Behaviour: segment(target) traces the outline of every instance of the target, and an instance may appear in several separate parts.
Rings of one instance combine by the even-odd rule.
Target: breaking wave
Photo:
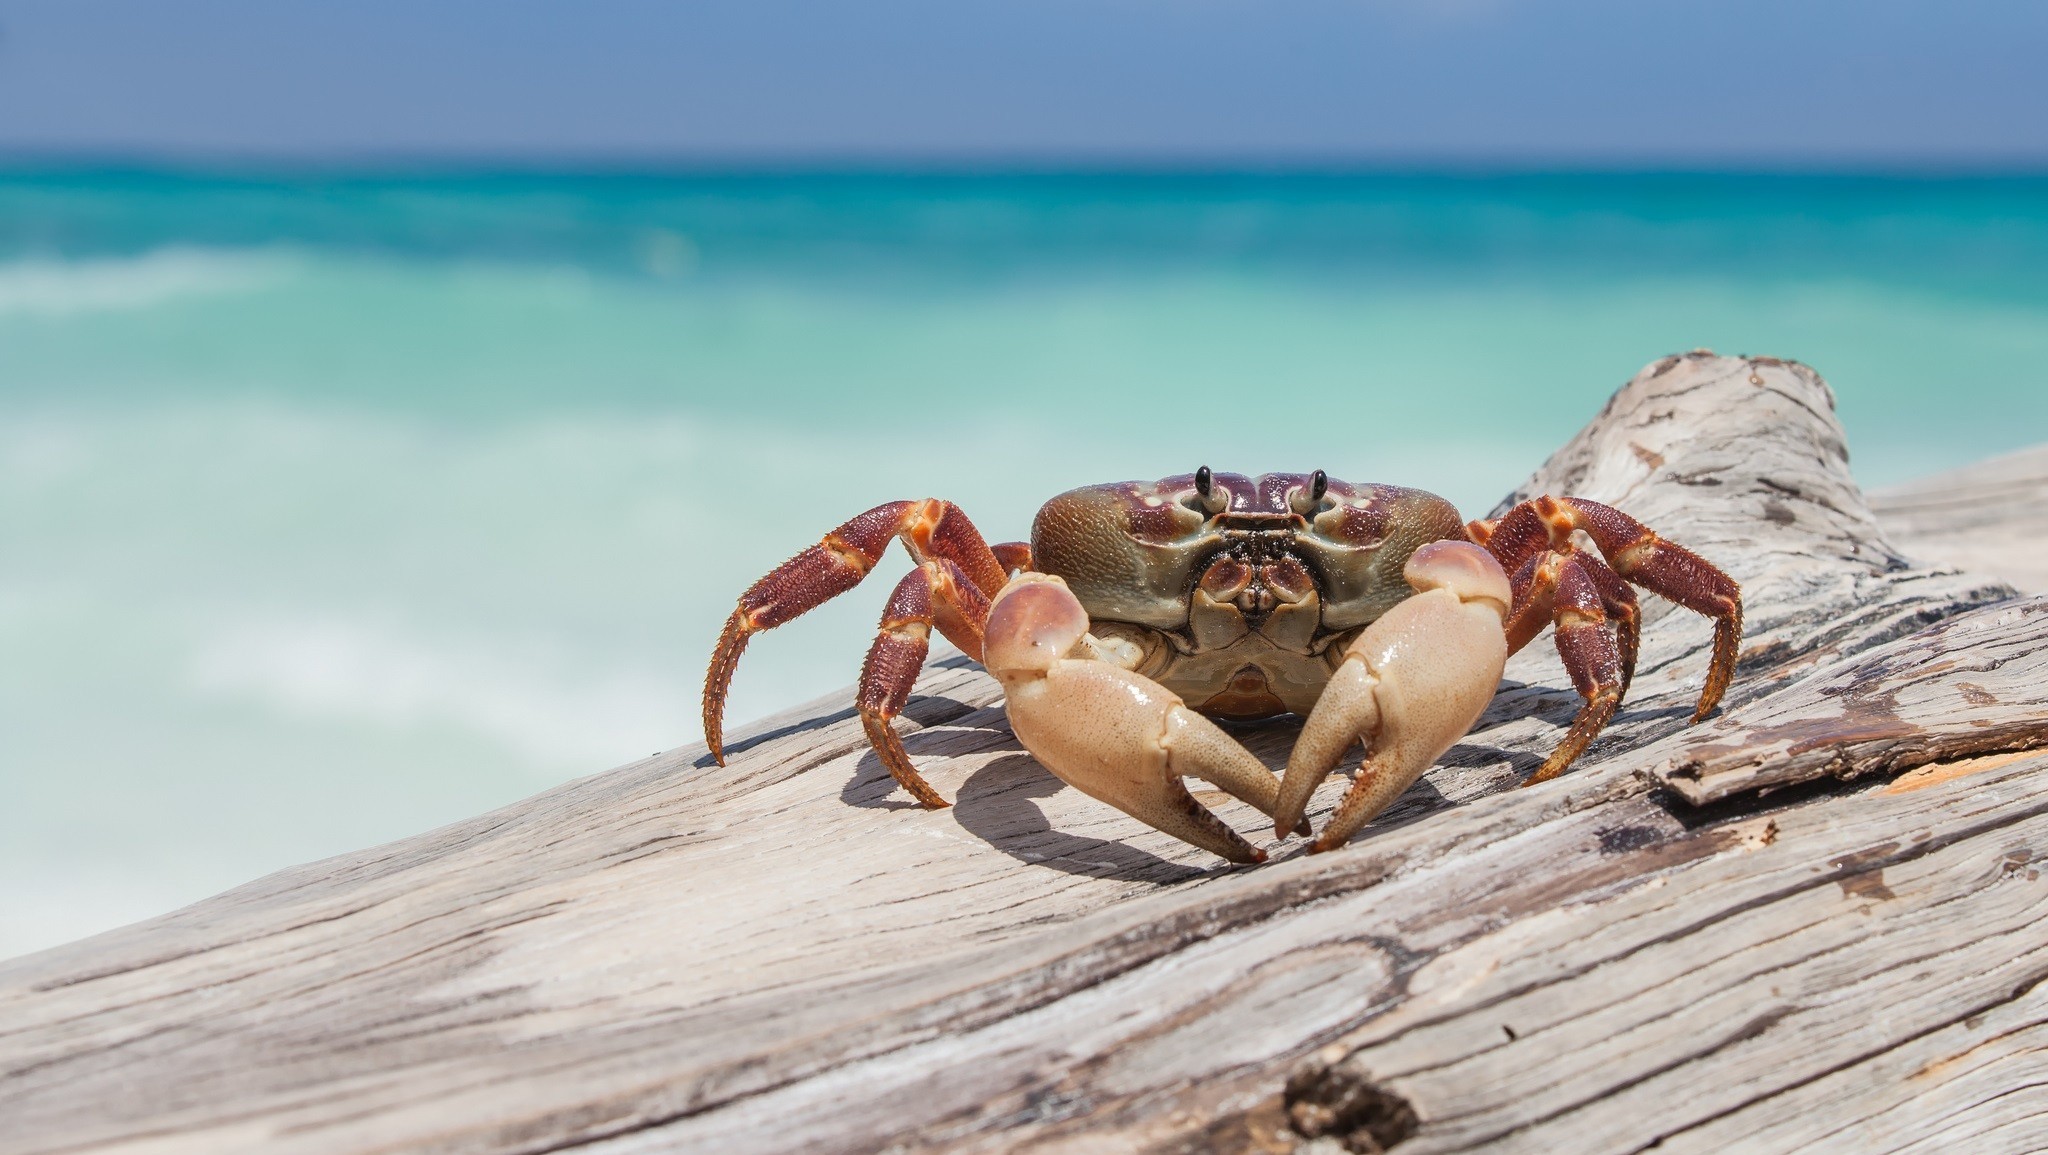
[[[247,293],[262,289],[287,276],[293,263],[286,255],[186,248],[166,248],[135,256],[61,260],[29,258],[0,263],[0,316],[60,317],[148,308],[185,298]]]

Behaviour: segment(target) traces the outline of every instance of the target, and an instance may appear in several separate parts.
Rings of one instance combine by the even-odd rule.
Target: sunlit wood
[[[1569,774],[1520,790],[1580,705],[1547,641],[1518,654],[1480,727],[1348,848],[1310,858],[1293,838],[1265,866],[1239,870],[1058,785],[1008,735],[992,681],[958,656],[929,665],[907,710],[906,749],[952,809],[917,808],[872,755],[847,692],[730,734],[723,769],[696,746],[587,778],[471,821],[263,879],[160,919],[0,965],[0,1151],[351,1151],[1211,1150],[1349,1150],[1630,1151],[1970,1150],[2048,1131],[2040,1097],[2002,1093],[2048,1078],[2048,755],[1997,759],[2048,731],[2043,696],[1991,662],[2038,668],[2045,610],[1996,579],[1941,564],[1933,534],[1911,559],[1889,540],[1852,480],[1827,386],[1800,364],[1691,354],[1648,367],[1523,488],[1613,503],[1719,564],[1742,583],[1749,619],[1737,679],[1715,718],[1688,726],[1712,639],[1711,623],[1647,597],[1641,665],[1621,713]],[[1259,814],[1219,793],[1203,799],[1241,832],[1266,838]],[[1972,503],[1982,525],[2018,524],[2038,501]],[[1279,766],[1294,727],[1248,730],[1254,752]],[[1345,785],[1340,776],[1315,795],[1318,828]]]

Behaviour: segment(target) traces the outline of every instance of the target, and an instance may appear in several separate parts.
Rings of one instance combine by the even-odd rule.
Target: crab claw
[[[1352,786],[1311,848],[1318,852],[1336,848],[1387,807],[1474,724],[1496,691],[1508,651],[1503,622],[1511,601],[1510,583],[1498,563],[1483,548],[1462,542],[1442,541],[1420,547],[1407,562],[1403,575],[1418,593],[1388,610],[1349,644],[1343,661],[1313,709],[1291,754],[1273,813],[1277,832],[1283,835],[1299,821],[1310,797],[1354,742],[1365,739],[1368,752]]]
[[[1186,707],[1179,697],[1138,673],[1090,656],[1088,615],[1060,577],[1022,572],[996,597],[987,619],[983,663],[1003,684],[1009,721],[1019,741],[1042,764],[1064,782],[1160,830],[1237,863],[1263,862],[1266,856],[1193,798],[1180,780],[1186,775],[1203,779],[1271,815],[1278,793],[1278,781],[1269,769],[1211,721]]]

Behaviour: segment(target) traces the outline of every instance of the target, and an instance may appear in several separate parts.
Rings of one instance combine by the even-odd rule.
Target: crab
[[[1526,785],[1561,775],[1613,718],[1634,674],[1641,615],[1632,582],[1714,621],[1714,648],[1692,720],[1705,719],[1731,683],[1743,619],[1739,586],[1720,569],[1614,508],[1587,499],[1541,497],[1518,503],[1496,520],[1464,522],[1451,502],[1419,489],[1342,482],[1323,473],[1225,474],[1202,467],[1190,475],[1083,487],[1052,498],[1035,514],[1030,541],[989,545],[958,506],[940,499],[889,502],[852,518],[747,589],[725,625],[705,677],[702,720],[710,753],[723,766],[722,711],[729,684],[748,641],[855,587],[899,538],[917,565],[892,591],[860,678],[856,705],[873,750],[898,783],[927,808],[948,804],[917,771],[891,723],[906,705],[935,629],[999,680],[1017,741],[1058,779],[1160,830],[1236,863],[1263,862],[1266,854],[1191,796],[1182,779],[1201,778],[1271,817],[1276,836],[1312,833],[1303,816],[1310,796],[1358,742],[1366,751],[1350,787],[1309,849],[1336,849],[1390,804],[1475,724],[1496,690],[1506,659],[1554,623],[1556,646],[1583,703],[1564,737]],[[1293,713],[1305,719],[1282,776],[1274,773],[1220,725]]]

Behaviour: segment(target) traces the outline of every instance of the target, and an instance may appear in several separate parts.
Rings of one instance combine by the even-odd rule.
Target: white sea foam
[[[292,261],[281,253],[258,251],[233,251],[170,247],[131,257],[56,260],[36,258],[0,263],[0,318],[15,315],[55,317],[146,308],[182,298],[240,293],[264,287],[288,274]]]
[[[638,752],[658,748],[674,737],[679,704],[691,701],[692,686],[647,671],[616,670],[580,678],[535,656],[517,654],[504,644],[435,639],[380,623],[311,616],[250,621],[237,625],[201,648],[190,666],[190,687],[205,695],[232,698],[276,710],[296,720],[313,719],[398,729],[454,727],[498,744],[525,760],[544,765],[574,764],[598,751]]]
[[[70,424],[31,417],[17,417],[0,426],[0,480],[25,491],[60,482],[91,466],[92,456],[89,440]]]

